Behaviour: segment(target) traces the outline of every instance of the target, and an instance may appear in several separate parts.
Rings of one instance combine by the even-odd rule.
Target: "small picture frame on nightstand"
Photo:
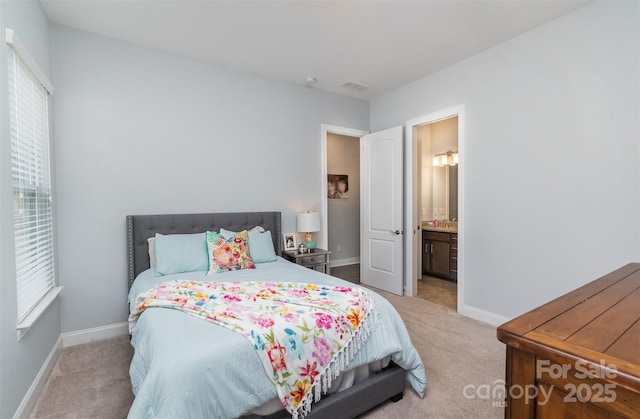
[[[284,250],[287,251],[294,251],[298,248],[297,247],[296,237],[294,233],[283,233]]]

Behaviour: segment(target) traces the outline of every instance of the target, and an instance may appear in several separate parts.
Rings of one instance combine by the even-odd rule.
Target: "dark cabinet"
[[[453,280],[457,280],[458,264],[458,235],[454,233],[450,235],[450,269],[449,278]]]
[[[449,279],[457,279],[457,234],[445,232],[438,232],[423,230],[423,253],[422,257],[423,265],[423,273],[429,275],[443,277]]]

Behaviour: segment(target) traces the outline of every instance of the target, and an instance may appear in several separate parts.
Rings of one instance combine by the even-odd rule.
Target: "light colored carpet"
[[[464,317],[445,307],[420,298],[399,297],[380,291],[395,306],[404,320],[413,342],[426,366],[428,384],[425,398],[421,399],[408,386],[403,399],[396,403],[388,402],[361,416],[368,419],[404,418],[500,418],[504,416],[503,408],[492,407],[492,400],[465,397],[463,390],[467,385],[490,385],[496,380],[504,378],[505,347],[496,339],[494,327]],[[62,352],[31,415],[31,419],[42,418],[125,418],[133,399],[128,373],[132,350],[127,336],[66,348]]]
[[[63,349],[29,418],[61,418],[69,419],[102,418],[106,419],[125,418],[133,401],[128,369],[133,355],[133,349],[130,344],[128,335],[67,348]]]
[[[425,365],[428,384],[425,398],[421,399],[408,386],[402,401],[397,403],[387,402],[361,417],[369,419],[398,418],[406,419],[439,418],[477,418],[487,419],[504,417],[504,408],[492,407],[492,400],[478,398],[467,398],[463,391],[466,386],[492,385],[496,380],[503,380],[505,376],[505,346],[496,339],[496,327],[459,315],[451,309],[420,298],[399,297],[388,293],[377,291],[390,301],[398,311],[405,322],[413,343],[420,354]],[[469,389],[466,394],[474,394]]]

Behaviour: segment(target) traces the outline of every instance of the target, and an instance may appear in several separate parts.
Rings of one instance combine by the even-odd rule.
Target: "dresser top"
[[[547,356],[560,354],[570,359],[581,359],[589,361],[598,366],[611,365],[627,377],[634,387],[640,388],[640,263],[632,263],[627,265],[508,322],[498,327],[497,336],[500,341],[523,351]]]

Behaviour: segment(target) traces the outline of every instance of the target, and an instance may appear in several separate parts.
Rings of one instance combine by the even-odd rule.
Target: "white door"
[[[401,126],[361,137],[361,181],[362,185],[361,200],[361,282],[374,287],[399,295],[403,295],[403,157],[403,133]]]

